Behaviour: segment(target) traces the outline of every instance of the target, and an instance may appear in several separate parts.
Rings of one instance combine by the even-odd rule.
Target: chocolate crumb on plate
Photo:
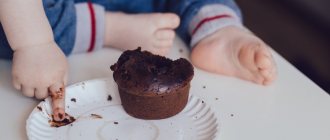
[[[42,108],[39,106],[37,106],[37,109],[40,111],[42,111]]]
[[[110,101],[112,100],[112,96],[110,95],[109,94],[107,100]]]
[[[229,115],[232,117],[235,115],[233,114]]]
[[[179,49],[179,52],[182,53],[183,51],[183,49]]]
[[[52,116],[52,120],[49,120],[49,123],[51,127],[59,127],[67,125],[72,123],[76,120],[75,118],[71,116],[66,113],[65,112],[64,120],[60,121],[55,121],[54,118],[53,114]]]
[[[91,114],[91,117],[95,119],[102,119],[103,117],[97,114]]]
[[[119,124],[119,123],[115,121],[114,124]]]
[[[76,99],[75,98],[71,98],[72,103],[73,102],[76,102]]]
[[[207,86],[203,86],[204,90],[206,87]]]

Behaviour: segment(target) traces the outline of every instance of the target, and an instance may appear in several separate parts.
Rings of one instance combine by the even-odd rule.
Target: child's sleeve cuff
[[[76,12],[76,35],[74,47],[72,51],[72,53],[78,53],[89,52],[97,50],[102,48],[103,46],[104,35],[105,23],[105,10],[102,6],[88,2],[89,3],[83,3],[75,4]]]
[[[233,25],[239,27],[243,27],[241,20],[235,12],[235,11],[228,7],[224,5],[220,4],[210,4],[212,5],[207,5],[201,8],[199,11],[191,21],[189,25],[189,33],[192,37],[190,44],[192,48],[193,47],[201,40],[207,36],[208,36],[215,32],[221,28],[222,28]]]

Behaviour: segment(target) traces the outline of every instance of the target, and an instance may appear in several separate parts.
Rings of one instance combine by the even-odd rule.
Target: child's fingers
[[[55,121],[62,121],[65,117],[65,92],[64,83],[58,83],[49,87],[50,97],[51,95],[52,101],[52,106],[54,118]]]
[[[170,29],[161,29],[159,30],[154,33],[156,38],[156,39],[161,40],[173,40],[175,37],[175,31]]]
[[[155,16],[156,20],[155,20],[156,22],[156,26],[159,28],[168,28],[173,29],[178,27],[180,23],[180,19],[176,14],[172,13],[163,13],[165,14],[159,14]]]
[[[36,98],[39,99],[44,99],[48,97],[48,91],[47,87],[38,87],[40,88],[36,88],[35,95]]]
[[[29,97],[33,97],[35,92],[35,88],[32,88],[28,86],[22,86],[21,89],[22,93],[26,96]]]
[[[19,81],[15,79],[13,79],[12,83],[15,89],[20,90],[21,90],[22,86],[21,83],[17,82]]]

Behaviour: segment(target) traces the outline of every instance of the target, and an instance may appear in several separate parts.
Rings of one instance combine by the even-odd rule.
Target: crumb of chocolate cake
[[[110,95],[108,95],[107,100],[110,101],[112,100],[112,96]]]
[[[207,86],[203,86],[204,90],[206,87]]]
[[[215,100],[216,100],[220,99],[216,97]]]
[[[232,117],[235,115],[233,114],[229,115]]]
[[[179,52],[182,53],[183,51],[183,49],[179,49]]]
[[[102,119],[103,117],[97,114],[91,114],[91,117],[95,119]]]
[[[203,99],[202,102],[203,103],[204,103]]]
[[[72,103],[73,102],[76,102],[76,99],[75,98],[71,98]]]
[[[37,106],[37,109],[40,111],[42,111],[42,108],[39,106]]]
[[[54,119],[54,115],[50,115],[52,116],[52,119],[48,121],[51,127],[59,127],[67,125],[72,123],[76,120],[75,118],[71,116],[66,113],[65,114],[65,118],[61,121],[55,121]]]
[[[119,124],[119,123],[115,121],[114,124]]]

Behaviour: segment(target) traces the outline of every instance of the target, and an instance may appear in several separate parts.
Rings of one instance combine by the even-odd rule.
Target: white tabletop
[[[194,78],[192,82],[191,90],[211,106],[218,116],[218,120],[220,125],[220,139],[229,140],[307,140],[315,139],[316,140],[330,140],[330,96],[280,56],[274,52],[274,56],[278,66],[278,79],[270,86],[266,87],[257,85],[234,78],[208,73],[196,68]],[[11,84],[11,62],[0,59],[0,109],[1,113],[0,140],[23,140],[27,139],[25,128],[25,122],[29,114],[39,101],[34,99],[25,97],[13,88]],[[115,63],[122,52],[114,49],[104,49],[94,53],[74,55],[68,58],[70,67],[69,76],[69,84],[92,79],[108,77],[112,77],[112,73],[109,68],[110,65]],[[188,58],[188,51],[180,40],[176,39],[174,47],[169,57],[175,59],[181,57]]]

